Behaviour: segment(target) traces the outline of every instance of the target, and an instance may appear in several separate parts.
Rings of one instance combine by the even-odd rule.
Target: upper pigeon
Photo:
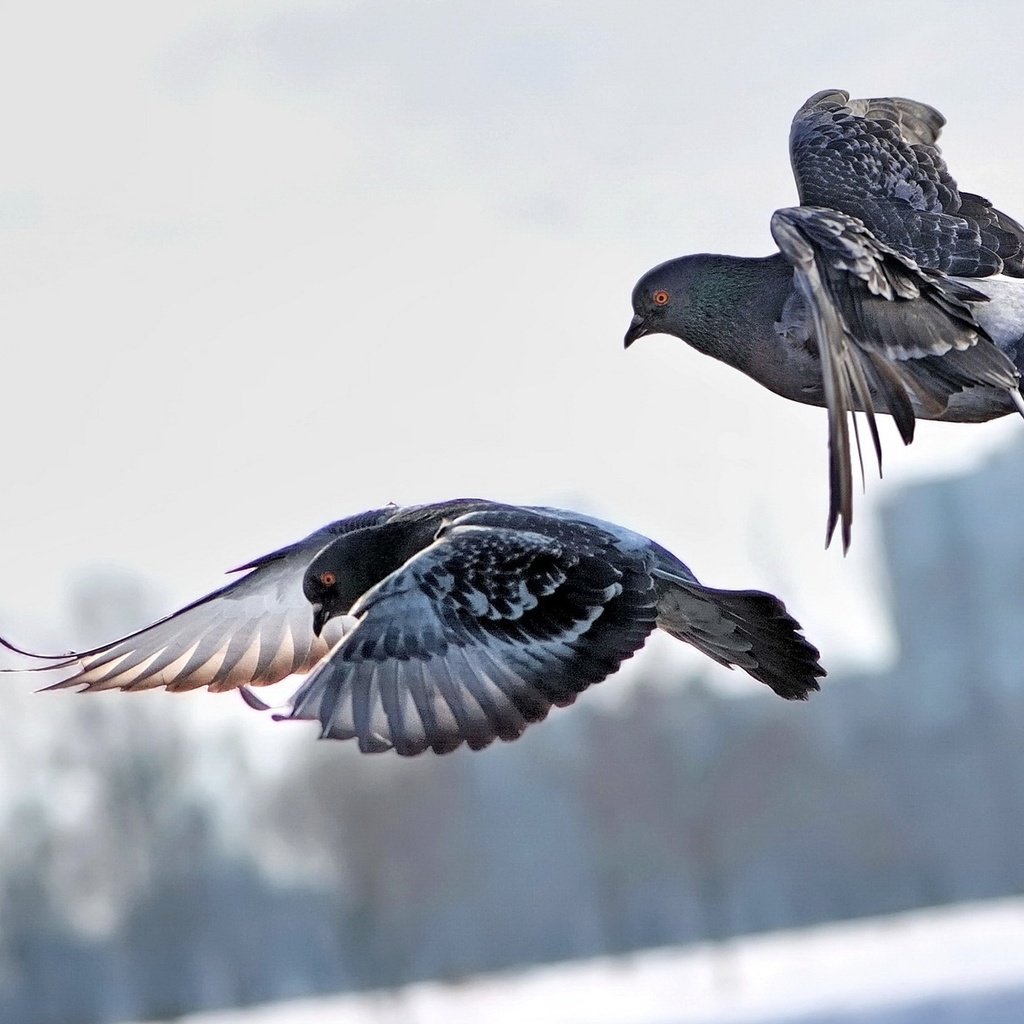
[[[826,544],[840,521],[844,550],[849,547],[852,518],[852,475],[849,422],[854,410],[864,411],[880,468],[881,448],[874,413],[891,413],[905,443],[912,441],[916,417],[963,422],[985,421],[1024,407],[1019,387],[1024,361],[1024,227],[982,197],[959,190],[935,145],[945,118],[931,106],[899,97],[851,100],[845,91],[829,90],[814,94],[795,115],[790,135],[790,153],[801,205],[774,211],[770,229],[780,252],[763,258],[702,254],[672,259],[643,275],[632,295],[634,315],[625,337],[626,347],[643,335],[667,333],[736,368],[784,398],[828,408],[830,499]]]

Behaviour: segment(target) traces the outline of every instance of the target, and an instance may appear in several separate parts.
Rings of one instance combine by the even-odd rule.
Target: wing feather
[[[852,522],[852,473],[849,417],[857,410],[864,411],[880,472],[881,446],[875,414],[876,408],[892,413],[905,444],[913,439],[915,420],[913,397],[930,409],[944,408],[951,394],[964,387],[980,385],[1015,390],[1019,376],[1011,360],[995,346],[976,320],[968,301],[986,301],[979,292],[922,269],[873,236],[861,221],[835,210],[801,206],[775,211],[770,230],[781,251],[794,268],[794,286],[806,303],[814,327],[829,425],[830,503],[826,543],[840,522],[844,549],[849,547]],[[947,367],[940,375],[932,371],[939,360]],[[856,450],[861,458],[859,435],[855,433]]]
[[[512,740],[556,705],[570,704],[583,689],[602,679],[641,646],[654,625],[654,589],[648,573],[615,564],[609,537],[601,541],[608,549],[599,555],[593,545],[598,529],[580,523],[576,545],[566,539],[574,531],[557,524],[560,539],[526,529],[455,521],[430,545],[362,597],[351,610],[360,622],[295,694],[291,718],[318,719],[325,737],[348,738],[355,733],[364,752],[390,748],[406,756],[430,749],[442,754],[464,743],[478,750],[497,739]],[[338,712],[352,702],[352,722]],[[534,526],[543,516],[524,516],[520,520]]]
[[[794,116],[790,136],[791,161],[802,205],[832,208],[860,219],[877,238],[920,266],[957,276],[978,277],[999,273],[1017,277],[1024,276],[1024,228],[981,196],[960,191],[935,144],[945,119],[929,105],[897,97],[851,100],[845,91],[827,90],[813,95]]]
[[[294,544],[239,567],[243,576],[153,624],[113,642],[57,660],[36,656],[54,662],[36,670],[59,670],[68,673],[46,689],[77,687],[85,691],[165,687],[176,692],[206,686],[215,691],[274,683],[293,673],[308,671],[329,652],[329,643],[313,634],[311,608],[301,588],[306,567],[323,548],[343,533],[378,522],[394,513],[392,509],[380,509],[337,521]]]

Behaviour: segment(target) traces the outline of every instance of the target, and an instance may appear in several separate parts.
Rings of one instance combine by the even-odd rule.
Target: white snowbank
[[[180,1024],[485,1024],[747,1024],[836,1015],[852,1021],[885,1008],[937,1003],[1019,987],[1024,1021],[1024,898],[929,910],[742,939],[714,946],[676,947],[474,978],[458,983],[420,983],[395,991],[296,1001],[246,1009],[197,1014],[183,1019]]]

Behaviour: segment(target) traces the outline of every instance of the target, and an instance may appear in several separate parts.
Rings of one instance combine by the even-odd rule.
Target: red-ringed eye
[[[662,288],[653,293],[652,298],[655,305],[662,306],[666,305],[669,301],[670,297],[668,292]]]
[[[333,586],[336,582],[336,575],[330,571],[323,571],[319,577],[320,581],[324,586],[329,587]]]

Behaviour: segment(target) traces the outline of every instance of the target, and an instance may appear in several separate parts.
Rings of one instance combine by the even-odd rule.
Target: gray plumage
[[[735,367],[784,398],[828,408],[830,499],[827,542],[840,522],[844,548],[849,547],[852,518],[852,467],[849,423],[853,411],[864,411],[880,469],[882,452],[874,413],[891,413],[905,443],[912,441],[916,417],[974,423],[1024,409],[1019,384],[1024,361],[1024,228],[982,197],[959,190],[935,144],[945,119],[932,106],[900,98],[850,100],[846,92],[831,90],[814,94],[794,116],[789,151],[802,205],[775,211],[770,226],[780,253],[759,259],[703,254],[671,260],[646,273],[633,291],[634,318],[626,335],[626,346],[645,334],[668,333]]]
[[[683,563],[659,545],[624,528],[564,510],[510,506],[478,499],[462,499],[431,505],[380,509],[333,523],[303,540],[241,567],[247,575],[147,628],[99,648],[58,658],[34,671],[62,670],[68,674],[49,688],[114,689],[239,689],[253,707],[266,707],[248,688],[273,683],[293,673],[310,673],[293,697],[289,718],[319,720],[323,738],[357,738],[361,751],[446,752],[465,743],[474,749],[519,736],[525,727],[612,673],[659,627],[724,665],[739,667],[786,699],[804,699],[824,674],[815,649],[776,597],[758,591],[720,591],[703,586]],[[322,634],[341,622],[344,626],[329,645]]]

